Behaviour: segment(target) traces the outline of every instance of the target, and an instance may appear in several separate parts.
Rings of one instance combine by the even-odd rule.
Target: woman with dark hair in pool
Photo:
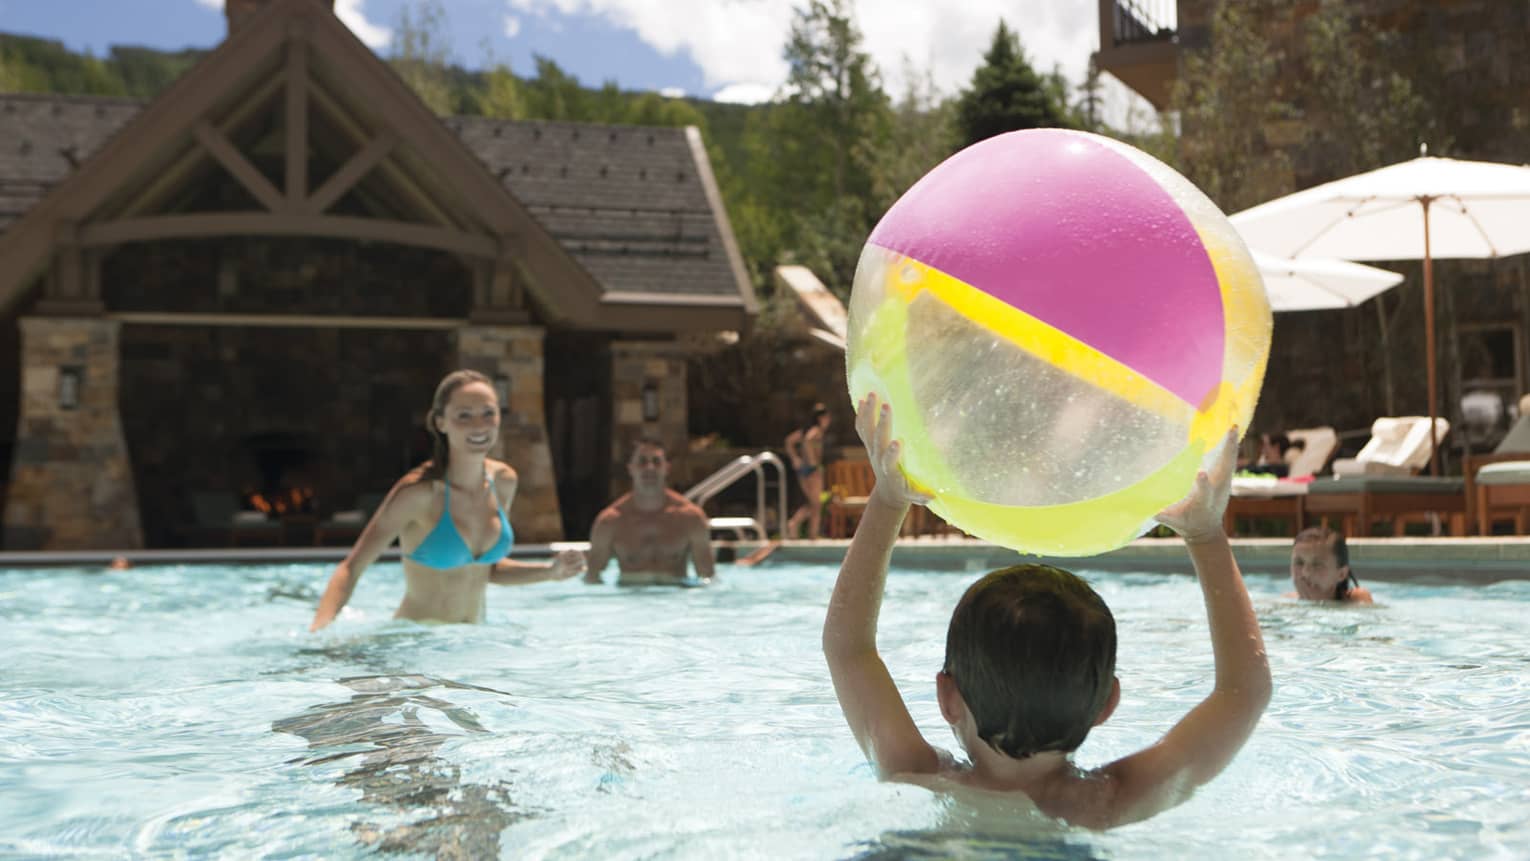
[[[402,545],[406,592],[395,618],[451,622],[477,622],[483,620],[486,584],[515,585],[577,576],[584,568],[583,554],[566,550],[547,564],[516,562],[507,558],[514,536],[507,516],[517,488],[517,474],[508,464],[487,457],[496,444],[502,408],[490,379],[469,369],[449,373],[438,385],[425,425],[433,440],[433,457],[398,480],[348,554],[335,568],[309,630],[318,630],[330,624],[347,602],[363,572],[397,538]]]
[[[1295,596],[1306,600],[1330,600],[1354,603],[1373,603],[1373,598],[1370,592],[1359,585],[1349,565],[1349,558],[1344,536],[1326,527],[1314,527],[1302,530],[1295,538],[1291,558],[1291,577],[1296,590]]]
[[[808,538],[817,539],[820,533],[822,495],[824,487],[823,451],[825,433],[833,418],[824,404],[816,403],[809,424],[792,432],[785,438],[784,446],[805,498],[804,504],[791,515],[783,532],[783,538],[795,538],[803,520],[808,521]]]

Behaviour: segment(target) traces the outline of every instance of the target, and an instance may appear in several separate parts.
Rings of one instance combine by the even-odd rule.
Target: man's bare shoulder
[[[667,499],[666,514],[689,520],[699,520],[703,522],[707,522],[707,516],[701,507],[697,505],[678,492],[671,490],[667,490]]]
[[[595,520],[597,524],[617,521],[630,511],[632,494],[628,493],[616,499],[599,512]]]

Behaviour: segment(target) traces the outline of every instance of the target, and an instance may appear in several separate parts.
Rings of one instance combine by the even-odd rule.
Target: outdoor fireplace
[[[243,510],[262,512],[272,519],[315,513],[317,501],[310,468],[316,457],[317,448],[308,435],[294,432],[267,432],[244,438],[241,446],[253,463],[256,480],[254,486],[246,486],[240,495]]]

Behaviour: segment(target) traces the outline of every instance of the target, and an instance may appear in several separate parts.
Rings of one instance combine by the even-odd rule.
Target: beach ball
[[[1056,128],[1006,133],[965,148],[927,173],[892,206],[873,230],[859,258],[849,309],[847,378],[854,403],[873,390],[893,408],[893,435],[902,440],[902,467],[915,488],[933,495],[930,509],[968,534],[1024,552],[1056,556],[1086,556],[1117,548],[1152,528],[1154,515],[1190,492],[1196,472],[1211,465],[1230,426],[1247,427],[1262,383],[1270,343],[1272,315],[1257,268],[1232,225],[1208,198],[1173,169],[1131,146],[1097,135]]]

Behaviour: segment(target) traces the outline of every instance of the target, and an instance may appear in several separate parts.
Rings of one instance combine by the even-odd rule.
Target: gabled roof
[[[266,79],[283,74],[281,52],[290,36],[308,45],[309,74],[337,92],[369,127],[397,135],[396,164],[454,210],[463,229],[477,231],[510,255],[528,276],[527,291],[545,317],[585,328],[665,330],[741,327],[756,305],[696,130],[622,128],[588,125],[583,136],[609,144],[613,135],[631,140],[630,153],[558,144],[575,144],[573,125],[435,118],[389,68],[329,13],[318,13],[310,0],[277,0],[147,106],[111,99],[0,95],[0,306],[9,305],[47,264],[60,228],[89,224],[128,185],[165,167],[194,134],[195,124],[230,108]]]
[[[14,95],[0,96],[0,174],[0,232],[4,231],[96,151],[143,107],[136,101],[90,97]]]
[[[446,122],[502,183],[611,292],[725,298],[744,295],[752,310],[754,299],[698,132],[694,129],[455,117]]]

